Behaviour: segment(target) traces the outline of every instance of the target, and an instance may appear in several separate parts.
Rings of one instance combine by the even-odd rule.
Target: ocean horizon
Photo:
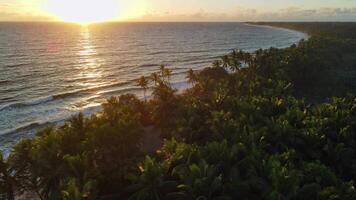
[[[235,49],[239,49],[250,52],[271,47],[284,48],[309,37],[305,33],[274,27],[249,25],[244,23],[220,22],[212,22],[176,23],[172,22],[136,23],[106,23],[83,26],[68,23],[38,22],[0,22],[0,151],[8,151],[11,146],[23,138],[32,137],[36,130],[49,124],[62,122],[71,116],[81,112],[88,115],[100,110],[100,106],[109,96],[116,96],[127,93],[132,93],[142,98],[142,90],[134,82],[141,76],[148,76],[152,73],[158,71],[158,66],[163,64],[173,71],[171,82],[178,89],[183,89],[188,86],[185,82],[186,73],[189,69],[200,70],[211,65],[213,61]]]

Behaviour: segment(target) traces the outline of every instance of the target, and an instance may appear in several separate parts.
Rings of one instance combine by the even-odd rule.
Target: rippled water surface
[[[235,48],[251,51],[261,48],[276,47],[286,47],[306,37],[303,33],[277,28],[253,26],[237,23],[116,23],[85,26],[57,23],[0,23],[0,150],[8,147],[15,141],[21,138],[30,136],[33,130],[44,124],[52,122],[58,122],[78,112],[90,113],[96,111],[101,102],[107,97],[129,92],[141,95],[139,88],[135,86],[135,79],[143,75],[148,75],[156,71],[158,65],[164,64],[174,71],[173,83],[182,88],[186,71],[191,68],[198,69],[208,66],[213,60]]]

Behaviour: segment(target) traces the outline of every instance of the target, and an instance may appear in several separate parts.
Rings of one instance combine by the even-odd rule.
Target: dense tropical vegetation
[[[309,95],[304,91],[308,86],[301,88],[300,87],[301,97],[306,97],[317,98],[319,101],[332,96],[337,96],[341,97],[346,95],[349,93],[354,93],[356,89],[356,83],[355,79],[356,75],[356,23],[343,22],[305,23],[283,23],[272,22],[268,23],[256,23],[260,25],[269,25],[293,29],[305,32],[312,36],[308,41],[301,42],[295,52],[303,61],[299,64],[297,59],[290,63],[299,67],[289,69],[299,73],[295,73],[294,81],[302,81],[304,80],[297,76],[304,76],[305,72],[310,73],[309,80],[316,80],[311,82],[313,87],[309,89]],[[308,67],[308,71],[304,71],[306,67]]]
[[[330,28],[330,34],[320,35],[313,33],[310,39],[285,49],[267,49],[250,53],[237,50],[215,62],[212,66],[198,72],[191,70],[186,74],[191,88],[178,95],[170,82],[171,71],[162,64],[158,72],[149,77],[141,77],[137,82],[143,89],[145,98],[151,84],[152,98],[143,101],[130,94],[110,98],[102,105],[103,111],[86,118],[81,114],[74,116],[61,126],[52,126],[38,132],[35,138],[23,140],[15,146],[7,159],[0,157],[0,194],[14,200],[15,193],[32,192],[41,200],[124,199],[150,200],[181,199],[211,200],[215,199],[268,200],[356,200],[356,97],[351,95],[355,88],[341,76],[356,69],[353,45],[355,41],[353,37],[335,38]],[[144,138],[157,133],[162,137],[162,145],[159,149],[143,150]],[[348,24],[348,31],[356,31],[356,25]]]

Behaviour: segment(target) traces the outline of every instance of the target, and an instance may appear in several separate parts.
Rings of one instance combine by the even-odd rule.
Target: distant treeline
[[[355,93],[356,89],[356,23],[346,22],[292,22],[261,22],[253,24],[274,26],[302,31],[309,34],[311,38],[307,43],[314,46],[320,54],[320,57],[315,57],[312,59],[322,59],[327,64],[320,66],[323,68],[316,71],[329,73],[327,76],[321,75],[317,78],[326,78],[325,85],[319,85],[317,91],[313,91],[312,96],[320,95],[324,98],[332,95],[342,96],[346,93]],[[327,93],[322,94],[320,88],[325,88]],[[314,65],[313,68],[315,69],[318,67]]]
[[[137,81],[146,97],[146,90],[153,90],[152,99],[140,100],[131,94],[110,98],[102,105],[103,111],[86,118],[82,114],[74,116],[61,126],[52,126],[38,132],[35,138],[23,140],[16,145],[8,158],[0,157],[0,194],[11,200],[20,192],[30,192],[41,200],[124,199],[151,200],[177,199],[186,200],[218,200],[356,200],[356,96],[351,95],[355,90],[353,78],[356,67],[354,36],[356,24],[283,23],[275,25],[306,31],[311,35],[310,39],[284,49],[271,48],[250,53],[237,50],[214,62],[211,66],[199,72],[189,71],[186,77],[192,87],[179,95],[170,83],[171,71],[163,65],[149,77],[142,77]],[[159,134],[163,144],[159,149],[143,150],[142,145],[148,143],[142,138],[151,138]],[[336,33],[333,27],[344,28]],[[345,34],[344,38],[337,34]],[[350,77],[348,82],[345,77]]]
[[[285,28],[292,29],[308,33],[314,37],[325,37],[343,39],[356,39],[356,31],[355,33],[356,26],[354,22],[256,22],[258,23],[253,23],[251,24],[264,25],[268,25]]]

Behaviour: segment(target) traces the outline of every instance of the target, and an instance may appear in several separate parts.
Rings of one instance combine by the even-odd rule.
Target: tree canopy
[[[110,98],[102,106],[102,111],[87,117],[80,114],[67,120],[65,124],[48,127],[38,132],[34,138],[23,140],[16,145],[7,159],[0,156],[0,194],[12,200],[15,193],[30,192],[42,200],[126,199],[149,200],[179,199],[210,200],[216,199],[267,200],[356,200],[356,96],[350,95],[356,89],[342,80],[342,74],[349,70],[354,71],[351,56],[355,51],[350,45],[353,38],[335,38],[334,33],[331,29],[328,36],[316,36],[285,49],[261,49],[252,53],[236,50],[214,62],[212,66],[200,71],[191,70],[186,74],[191,87],[178,95],[170,82],[171,71],[163,65],[149,77],[141,77],[138,81],[146,96],[146,90],[152,90],[152,98],[143,101],[130,94]],[[163,145],[152,153],[142,151],[143,138],[159,133]]]

